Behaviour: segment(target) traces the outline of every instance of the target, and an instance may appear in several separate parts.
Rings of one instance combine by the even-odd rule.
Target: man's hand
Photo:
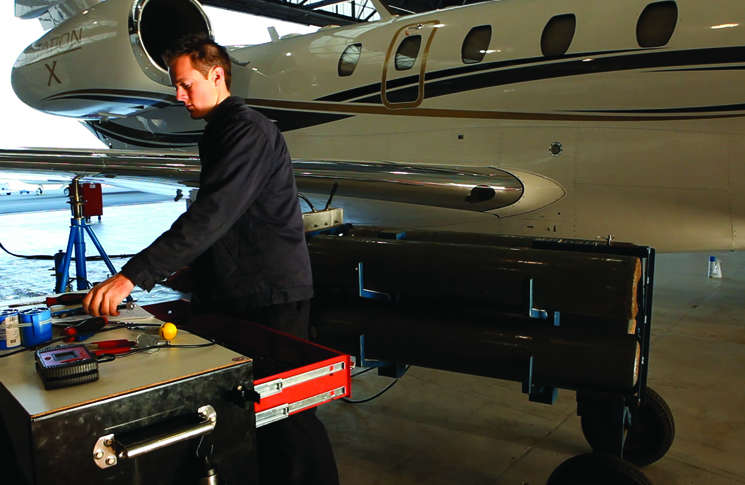
[[[130,294],[134,287],[134,283],[126,277],[119,273],[97,285],[87,294],[82,303],[84,311],[93,316],[107,315],[110,316],[119,316],[117,306]]]
[[[193,273],[191,267],[185,266],[174,273],[162,284],[165,286],[171,288],[182,293],[188,293],[192,291],[193,285]]]

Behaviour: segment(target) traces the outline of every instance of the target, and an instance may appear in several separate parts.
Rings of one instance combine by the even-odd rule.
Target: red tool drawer
[[[329,401],[351,395],[351,363],[350,356],[274,330],[236,318],[217,315],[190,316],[188,301],[183,300],[147,306],[147,310],[160,320],[172,322],[192,333],[215,340],[218,344],[251,358],[254,364],[254,390],[258,395],[259,402],[255,405],[256,428],[300,411],[314,407]]]

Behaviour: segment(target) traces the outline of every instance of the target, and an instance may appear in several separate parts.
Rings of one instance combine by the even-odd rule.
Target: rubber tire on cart
[[[589,453],[570,458],[557,467],[550,476],[546,485],[653,485],[653,483],[638,467],[619,457],[607,454],[595,453]]]
[[[661,396],[652,389],[647,387],[645,399],[638,410],[637,415],[626,435],[623,451],[623,458],[638,467],[642,467],[658,461],[667,453],[673,443],[675,432],[675,424],[671,410]],[[595,450],[599,433],[602,429],[598,424],[595,416],[590,415],[581,417],[581,425],[582,431],[588,443]]]

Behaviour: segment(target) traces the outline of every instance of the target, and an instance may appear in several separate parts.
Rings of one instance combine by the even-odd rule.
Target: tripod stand
[[[79,180],[82,176],[78,176],[73,179],[69,196],[72,214],[69,237],[66,250],[59,263],[55,257],[56,274],[57,278],[55,291],[60,294],[66,291],[73,248],[75,252],[75,261],[77,290],[84,290],[89,288],[87,277],[85,253],[85,233],[86,231],[113,276],[117,272],[89,224],[85,220],[83,213],[83,205],[87,202],[82,198]]]

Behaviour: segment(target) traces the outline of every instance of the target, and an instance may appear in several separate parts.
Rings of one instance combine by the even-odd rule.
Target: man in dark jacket
[[[180,40],[165,57],[177,96],[194,119],[205,119],[207,123],[199,148],[201,168],[199,196],[173,225],[147,248],[136,255],[117,274],[93,288],[82,303],[90,315],[118,315],[117,307],[136,285],[148,290],[168,277],[166,284],[182,291],[192,290],[192,311],[203,313],[204,309],[241,317],[302,338],[308,338],[308,301],[313,295],[310,266],[296,186],[289,153],[282,135],[269,119],[246,106],[242,98],[230,96],[231,62],[226,50],[207,37],[191,36]],[[338,476],[329,440],[313,409],[259,429],[257,434],[260,480],[263,484],[338,484]]]

